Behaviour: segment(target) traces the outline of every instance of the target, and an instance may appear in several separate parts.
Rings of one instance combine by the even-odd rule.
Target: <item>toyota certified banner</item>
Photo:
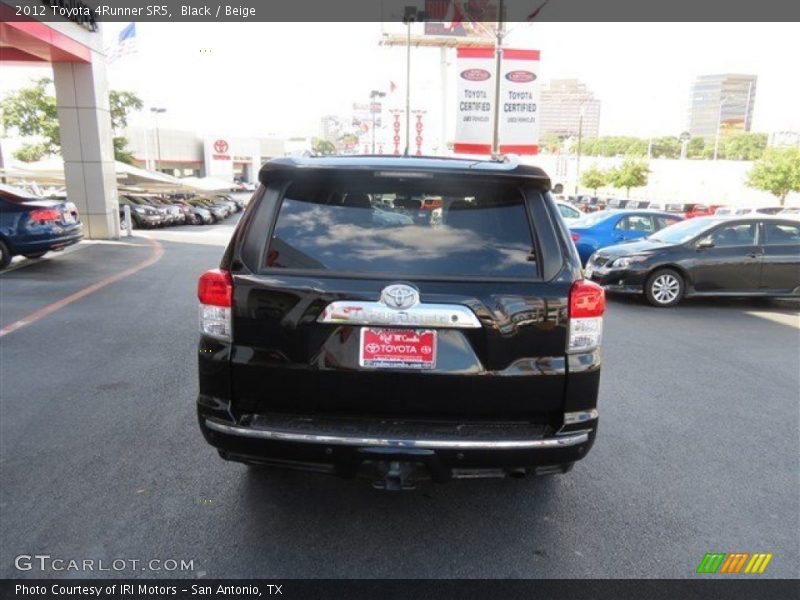
[[[500,118],[499,137],[501,153],[534,154],[538,152],[539,125],[538,104],[538,96],[539,50],[504,49],[501,67],[502,77],[500,81]]]
[[[494,48],[490,47],[457,48],[457,96],[458,102],[456,114],[457,120],[454,148],[455,153],[478,154],[491,154],[493,107],[493,100],[495,88],[494,69],[495,57]]]
[[[539,50],[504,49],[501,67],[499,129],[500,153],[534,154],[538,153],[538,86]],[[495,85],[495,52],[493,47],[458,48],[457,122],[454,149],[455,153],[474,154],[491,154],[493,127]]]

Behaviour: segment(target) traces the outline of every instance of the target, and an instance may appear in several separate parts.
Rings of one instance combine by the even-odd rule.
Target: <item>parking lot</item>
[[[606,315],[599,434],[593,452],[567,475],[541,479],[469,481],[423,485],[414,492],[388,493],[373,490],[367,481],[291,472],[256,471],[221,460],[200,435],[195,418],[197,320],[195,290],[197,275],[218,263],[236,218],[218,225],[144,232],[117,242],[83,243],[72,252],[22,264],[0,276],[2,347],[0,351],[2,485],[0,489],[0,577],[42,576],[13,568],[16,555],[41,553],[64,558],[193,560],[193,570],[185,572],[124,572],[127,576],[244,577],[691,577],[706,552],[762,551],[775,553],[765,577],[800,576],[800,479],[798,390],[800,386],[800,319],[797,302],[757,300],[688,300],[673,309],[654,309],[633,298],[612,298]]]

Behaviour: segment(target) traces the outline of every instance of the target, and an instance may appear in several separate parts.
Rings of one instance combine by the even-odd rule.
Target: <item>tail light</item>
[[[231,312],[233,293],[233,281],[229,271],[218,269],[214,269],[203,274],[198,281],[198,297],[200,304],[199,312],[200,318],[200,330],[203,334],[213,338],[225,341],[231,341],[232,325],[232,316]]]
[[[60,220],[62,216],[60,211],[55,209],[38,209],[30,212],[30,219],[39,223],[54,222]]]
[[[605,297],[603,288],[593,282],[585,280],[581,280],[574,282],[570,290],[569,307],[569,336],[567,353],[587,352],[600,347],[602,336],[602,318],[605,308]]]
[[[573,242],[577,242],[580,238],[581,237],[579,233],[571,232],[571,238]]]

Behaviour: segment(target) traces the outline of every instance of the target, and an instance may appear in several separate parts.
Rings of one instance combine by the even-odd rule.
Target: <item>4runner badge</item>
[[[381,293],[380,301],[387,306],[400,310],[407,309],[419,303],[419,294],[417,290],[409,285],[401,284],[393,284],[383,289]]]

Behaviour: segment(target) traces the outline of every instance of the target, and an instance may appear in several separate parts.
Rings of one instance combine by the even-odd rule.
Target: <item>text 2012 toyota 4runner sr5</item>
[[[605,303],[602,288],[582,278],[579,258],[548,190],[551,182],[542,170],[512,162],[389,157],[278,158],[262,166],[259,186],[218,267],[199,279],[200,320],[198,417],[203,434],[224,459],[353,475],[371,472],[377,486],[397,490],[426,475],[437,481],[468,477],[561,473],[590,450],[596,432],[602,319]]]

